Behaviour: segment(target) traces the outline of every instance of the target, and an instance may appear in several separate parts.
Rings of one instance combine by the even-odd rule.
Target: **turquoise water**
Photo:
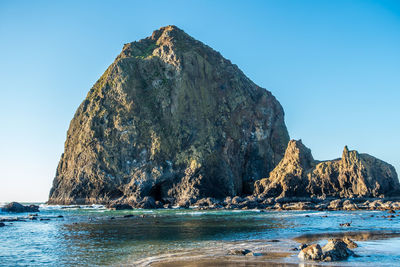
[[[26,265],[47,266],[61,265],[66,266],[139,265],[146,265],[169,255],[184,255],[188,258],[194,255],[220,255],[229,249],[246,246],[254,251],[265,249],[285,250],[298,246],[295,238],[305,234],[321,234],[320,243],[326,242],[325,233],[380,231],[387,233],[400,233],[400,217],[396,217],[391,220],[380,217],[389,213],[381,211],[332,211],[328,212],[292,211],[271,211],[261,212],[257,210],[241,211],[201,211],[176,209],[166,210],[148,210],[114,211],[106,210],[101,206],[67,207],[42,205],[38,218],[48,218],[48,221],[28,220],[21,222],[5,222],[6,226],[0,228],[0,266],[22,266]],[[395,266],[400,260],[400,235],[381,235],[371,239],[356,241],[361,246],[354,251],[362,257],[352,258],[340,265],[374,266],[378,261],[380,266]],[[293,254],[281,260],[290,263],[299,263],[295,251]],[[17,216],[23,217],[29,214],[15,214],[0,212],[0,218]],[[338,225],[345,222],[352,222],[351,227],[343,228]],[[276,238],[281,242],[271,242]],[[128,218],[122,216],[135,215]],[[60,214],[64,218],[57,218]]]

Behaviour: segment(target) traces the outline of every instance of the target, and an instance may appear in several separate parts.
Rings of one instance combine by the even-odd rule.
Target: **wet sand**
[[[341,266],[340,262],[325,263],[313,262],[302,262],[297,260],[298,251],[293,250],[295,244],[306,243],[317,243],[322,240],[326,240],[334,238],[342,238],[347,237],[355,241],[360,241],[381,240],[400,237],[400,232],[382,231],[351,231],[347,232],[324,233],[312,234],[308,234],[299,236],[290,240],[282,240],[279,242],[271,242],[271,240],[267,240],[249,241],[248,249],[258,247],[258,252],[261,252],[262,256],[226,256],[226,250],[224,256],[222,250],[211,256],[209,250],[205,251],[197,251],[196,255],[185,254],[180,256],[178,255],[166,257],[141,266],[164,267],[207,267],[211,266],[220,267],[226,267],[230,266],[237,267],[259,267],[263,266],[267,267],[274,266],[282,267],[303,266]],[[261,248],[260,243],[269,244]],[[243,241],[241,247],[239,243],[237,248],[243,248]],[[230,245],[234,248],[234,243]]]
[[[380,240],[393,238],[400,237],[400,232],[384,231],[350,231],[348,232],[324,233],[302,235],[293,239],[295,241],[301,243],[311,243],[316,242],[320,240],[324,240],[336,238],[341,239],[346,237],[356,241]]]
[[[300,266],[297,264],[285,263],[273,262],[251,261],[247,261],[241,262],[232,260],[210,259],[211,260],[189,261],[175,261],[167,263],[162,263],[150,265],[156,267],[213,267],[211,266],[218,267],[262,267],[260,266],[267,267],[289,267]],[[317,266],[316,264],[312,266]]]
[[[156,267],[207,267],[211,266],[220,267],[226,267],[230,266],[237,267],[257,267],[261,266],[270,267],[270,266],[287,267],[298,266],[298,264],[286,263],[281,262],[282,259],[288,257],[291,253],[277,253],[272,252],[266,254],[262,256],[237,256],[225,257],[211,258],[179,260],[173,260],[165,262],[162,262],[151,264],[151,266]]]

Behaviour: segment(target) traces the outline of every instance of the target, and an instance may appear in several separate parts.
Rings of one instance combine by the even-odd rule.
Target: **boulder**
[[[231,203],[237,205],[243,202],[244,200],[244,199],[238,196],[236,196],[233,198],[232,199]]]
[[[346,237],[343,239],[333,239],[329,240],[327,244],[321,248],[319,244],[307,245],[303,244],[299,247],[301,250],[298,256],[301,260],[324,261],[339,261],[346,260],[350,256],[355,255],[354,252],[349,249],[349,246],[356,249],[357,244],[348,238]]]
[[[197,206],[202,207],[211,207],[220,203],[218,200],[211,198],[203,198],[199,200],[193,205]]]
[[[357,204],[350,201],[351,200],[346,200],[343,203],[343,205],[342,209],[345,210],[358,210],[358,206]]]
[[[337,200],[333,200],[329,203],[328,208],[328,209],[335,210],[341,209],[343,206],[343,200],[339,199],[335,199]]]
[[[302,249],[299,254],[298,257],[303,260],[308,260],[319,261],[323,260],[323,253],[320,245],[318,244],[312,244],[314,245],[310,245]]]
[[[343,240],[339,239],[333,239],[328,241],[328,242],[322,249],[324,255],[323,259],[325,260],[323,261],[338,261],[345,260],[350,256],[354,254],[348,247],[346,243]]]
[[[26,206],[21,204],[17,202],[12,202],[2,207],[2,211],[9,212],[21,213],[24,212],[39,212],[39,206],[35,205],[30,205]]]
[[[311,210],[315,209],[315,205],[313,203],[309,202],[297,202],[293,203],[287,203],[282,206],[282,209],[287,210]]]

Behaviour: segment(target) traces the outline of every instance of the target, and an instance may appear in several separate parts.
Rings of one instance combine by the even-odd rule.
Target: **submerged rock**
[[[284,113],[280,104],[270,92],[254,84],[239,68],[213,49],[194,39],[175,26],[167,26],[153,32],[152,36],[136,42],[126,44],[121,53],[91,89],[70,123],[64,152],[59,163],[48,203],[55,204],[88,203],[104,203],[131,198],[153,197],[155,201],[172,198],[174,203],[189,205],[204,197],[221,198],[252,193],[254,181],[267,176],[282,158],[289,139],[284,120]]]
[[[26,221],[21,217],[2,217],[4,218],[0,218],[0,222],[9,222],[22,221]]]
[[[0,222],[0,227],[4,227],[6,225],[2,222]]]
[[[255,194],[264,197],[276,197],[280,198],[295,197],[333,197],[342,198],[387,197],[399,195],[400,190],[400,186],[397,174],[393,166],[367,154],[360,154],[356,151],[350,151],[345,147],[341,159],[319,162],[314,160],[310,150],[304,146],[301,141],[291,140],[288,145],[284,157],[271,173],[269,177],[255,182]],[[357,209],[357,205],[348,201],[344,203],[340,200],[335,200],[329,204],[329,208],[336,209],[343,207],[350,210]]]
[[[31,205],[27,206],[21,204],[17,202],[12,202],[8,204],[1,208],[3,210],[1,211],[10,212],[20,213],[25,212],[39,212],[39,206],[35,205]]]

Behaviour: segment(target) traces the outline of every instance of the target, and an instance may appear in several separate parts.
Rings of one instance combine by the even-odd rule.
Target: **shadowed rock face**
[[[151,37],[125,45],[121,53],[91,89],[70,123],[64,152],[59,163],[48,203],[68,204],[73,203],[105,203],[115,200],[122,202],[136,202],[146,196],[151,196],[157,201],[190,202],[199,197],[223,197],[252,192],[254,181],[268,174],[282,158],[289,139],[284,122],[284,112],[279,103],[271,93],[250,81],[236,66],[209,47],[191,37],[175,26],[168,26],[154,32]]]
[[[350,151],[345,147],[341,159],[319,162],[314,160],[309,149],[303,145],[301,141],[290,140],[284,157],[274,170],[270,174],[269,178],[265,178],[255,182],[255,194],[267,197],[326,197],[330,196],[343,198],[364,197],[383,197],[399,195],[400,187],[397,174],[393,166],[367,154],[360,154],[356,151]]]

